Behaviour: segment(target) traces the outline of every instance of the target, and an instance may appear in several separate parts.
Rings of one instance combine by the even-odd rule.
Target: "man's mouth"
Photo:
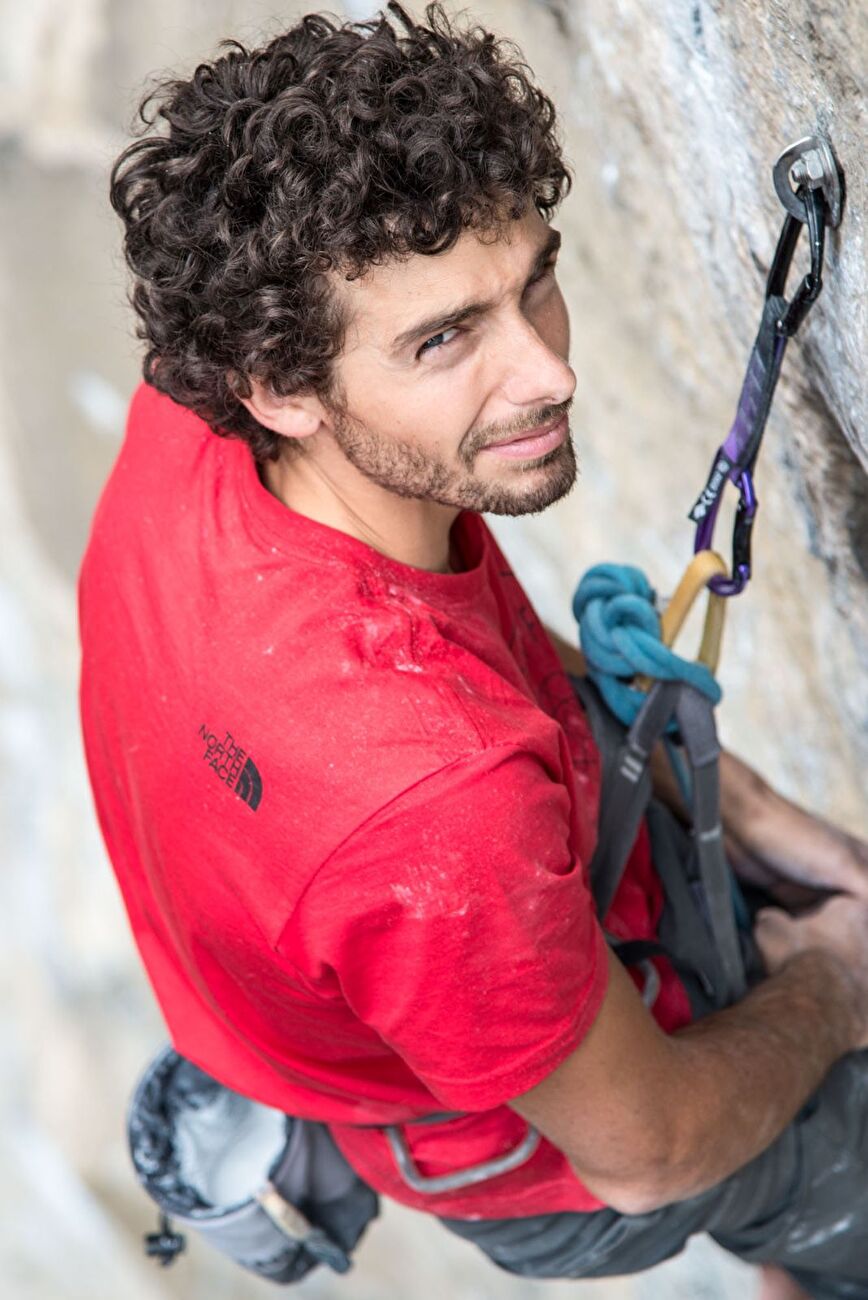
[[[534,459],[545,455],[562,444],[568,435],[569,427],[567,414],[565,412],[553,422],[538,429],[516,435],[497,443],[490,444],[480,450],[485,453],[492,453],[503,457],[517,459]]]

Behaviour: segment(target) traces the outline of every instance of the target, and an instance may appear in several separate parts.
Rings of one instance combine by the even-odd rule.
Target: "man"
[[[479,515],[538,512],[570,491],[576,472],[568,415],[576,383],[555,266],[560,237],[548,222],[568,185],[551,106],[513,50],[479,29],[457,30],[436,6],[419,25],[393,4],[392,17],[344,27],[314,15],[258,51],[231,43],[220,58],[154,93],[159,126],[126,149],[113,171],[112,202],[124,221],[148,383],[135,396],[125,445],[97,512],[81,579],[83,728],[98,811],[139,947],[177,1049],[231,1088],[290,1113],[327,1121],[347,1159],[377,1189],[438,1215],[513,1271],[542,1276],[599,1276],[642,1269],[679,1250],[692,1232],[706,1230],[747,1259],[782,1263],[816,1296],[868,1296],[866,1074],[859,1050],[868,1044],[868,859],[865,848],[785,803],[732,757],[724,763],[724,818],[740,862],[774,892],[787,877],[837,896],[805,916],[768,908],[756,929],[769,974],[740,1004],[696,1022],[673,966],[655,958],[661,989],[651,1012],[605,942],[586,882],[599,794],[599,758],[559,657]],[[618,939],[653,939],[665,900],[643,827],[605,926]],[[505,1173],[443,1192],[423,1182],[520,1151],[530,1124],[545,1137]],[[397,1123],[423,1184],[409,1185],[381,1128]]]

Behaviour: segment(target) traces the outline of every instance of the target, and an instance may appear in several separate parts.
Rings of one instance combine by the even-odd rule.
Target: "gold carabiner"
[[[703,550],[694,555],[661,617],[661,640],[667,647],[672,648],[690,610],[710,579],[716,575],[729,576],[725,560],[713,550]],[[724,598],[709,591],[703,631],[697,660],[716,673],[720,657],[725,618],[726,603]],[[652,679],[645,675],[636,677],[636,686],[647,691],[652,684]]]

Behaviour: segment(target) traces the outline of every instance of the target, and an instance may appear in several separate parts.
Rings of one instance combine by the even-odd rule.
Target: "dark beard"
[[[578,468],[571,435],[558,447],[538,459],[507,462],[511,469],[520,472],[524,464],[533,477],[523,484],[519,476],[514,483],[490,482],[475,476],[472,467],[482,443],[471,439],[469,446],[458,453],[462,468],[450,466],[438,456],[407,443],[376,434],[343,412],[335,417],[334,436],[348,461],[371,481],[401,497],[434,501],[448,507],[498,515],[516,516],[539,513],[568,494],[576,482]]]

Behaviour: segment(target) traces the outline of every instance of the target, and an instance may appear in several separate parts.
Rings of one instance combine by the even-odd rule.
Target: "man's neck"
[[[264,486],[280,501],[295,512],[353,537],[392,559],[415,568],[442,573],[457,573],[463,566],[457,549],[451,541],[451,527],[460,511],[429,501],[401,497],[360,475],[350,491],[334,482],[318,468],[312,471],[302,458],[295,462],[282,458],[259,465],[259,474]]]

